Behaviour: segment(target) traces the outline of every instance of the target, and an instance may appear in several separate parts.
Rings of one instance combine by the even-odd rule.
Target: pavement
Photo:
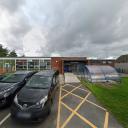
[[[122,127],[116,120],[105,108],[101,106],[89,90],[81,85],[79,80],[78,79],[74,74],[70,73],[66,73],[65,76],[65,83],[64,85],[60,87],[59,105],[58,109],[57,128],[122,128]]]
[[[115,119],[105,108],[101,106],[89,90],[81,85],[79,80],[75,75],[71,73],[67,73],[63,79],[63,76],[60,76],[60,85],[61,85],[57,92],[54,100],[51,114],[47,117],[40,123],[21,123],[11,119],[10,114],[10,108],[7,108],[0,110],[0,128],[122,128]]]

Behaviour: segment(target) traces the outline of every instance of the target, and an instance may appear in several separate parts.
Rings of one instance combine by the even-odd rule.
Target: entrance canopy
[[[84,66],[86,62],[86,57],[64,57],[62,58],[63,64],[64,72],[71,72],[77,74],[81,74],[81,71],[83,74],[84,70]]]
[[[104,66],[98,65],[100,66],[94,65],[86,65],[85,68],[85,79],[86,77],[89,81],[94,82],[101,82],[116,81],[120,81],[120,79],[119,75],[115,69],[116,68],[114,68],[110,66]]]

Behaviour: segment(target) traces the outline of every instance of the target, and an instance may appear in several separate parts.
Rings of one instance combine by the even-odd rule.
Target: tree
[[[17,57],[17,52],[16,54],[15,50],[12,50],[9,54],[8,56],[11,57]]]
[[[3,48],[3,47],[0,43],[0,57],[6,57],[8,54],[8,49],[7,48]]]

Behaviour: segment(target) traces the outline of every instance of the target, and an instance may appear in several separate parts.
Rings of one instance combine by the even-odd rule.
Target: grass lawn
[[[122,82],[116,85],[114,85],[110,87],[99,85],[101,84],[96,84],[90,83],[84,80],[81,80],[82,84],[84,85],[92,91],[92,92],[96,97],[99,102],[112,113],[113,113],[113,114],[118,121],[119,122],[121,123],[124,128],[128,128],[128,77],[124,77],[126,78],[122,78]]]

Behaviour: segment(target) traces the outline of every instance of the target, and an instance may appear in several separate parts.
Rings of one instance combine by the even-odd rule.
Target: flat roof
[[[84,61],[88,59],[85,57],[60,57],[62,60],[67,61]]]
[[[0,57],[0,60],[33,60],[31,59],[36,60],[40,60],[38,59],[43,60],[51,60],[51,57]]]

